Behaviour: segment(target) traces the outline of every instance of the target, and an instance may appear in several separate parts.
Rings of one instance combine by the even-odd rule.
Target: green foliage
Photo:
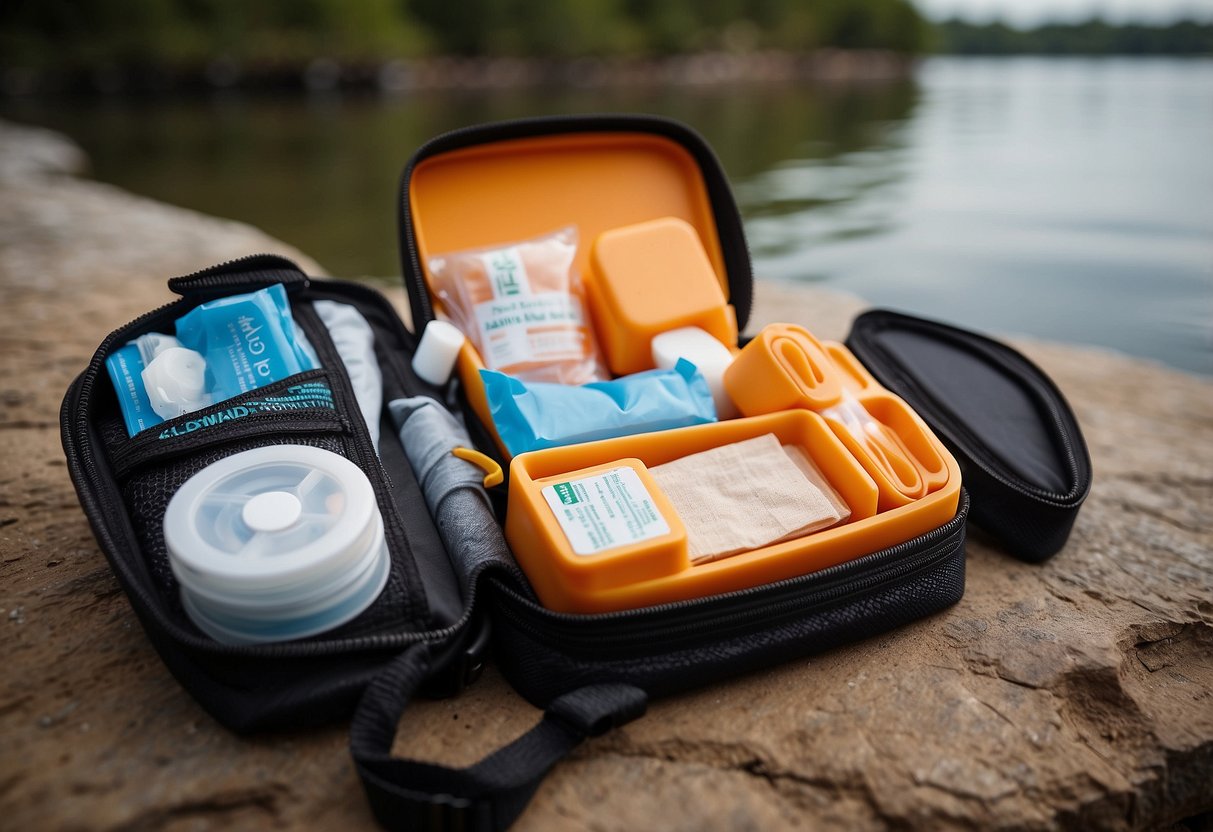
[[[1080,55],[1213,55],[1213,24],[1185,21],[1163,26],[1136,24],[1112,25],[1098,19],[1080,23],[1050,24],[1027,30],[1013,28],[1003,23],[976,24],[958,20],[948,20],[937,27],[936,51],[953,54],[986,55],[1028,54],[1057,55],[1073,54]]]
[[[190,68],[217,58],[260,64],[297,64],[318,56],[358,62],[433,54],[557,57],[608,55],[665,55],[709,49],[740,51],[771,48],[799,50],[827,47],[890,49],[910,53],[923,49],[927,27],[909,0],[561,0],[218,0],[3,0],[0,4],[0,65],[85,69],[124,67]]]

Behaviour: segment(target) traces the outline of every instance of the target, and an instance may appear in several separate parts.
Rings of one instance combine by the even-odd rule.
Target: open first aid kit
[[[682,124],[645,116],[584,116],[504,122],[444,134],[418,149],[401,177],[398,232],[413,328],[370,286],[309,278],[283,257],[256,255],[168,281],[178,299],[112,332],[67,393],[60,418],[70,473],[96,537],[153,644],[175,677],[221,724],[242,732],[352,717],[350,749],[375,816],[388,827],[502,829],[514,821],[548,770],[583,740],[642,715],[649,697],[667,695],[886,631],[954,604],[963,595],[965,524],[972,520],[1013,556],[1039,562],[1063,547],[1092,478],[1080,427],[1060,392],[1040,370],[1008,346],[955,327],[882,310],[858,317],[845,344],[821,340],[792,321],[747,334],[753,276],[738,212],[720,164],[703,140]],[[457,695],[491,655],[512,686],[545,713],[535,728],[472,767],[457,769],[392,755],[398,720],[414,695]]]

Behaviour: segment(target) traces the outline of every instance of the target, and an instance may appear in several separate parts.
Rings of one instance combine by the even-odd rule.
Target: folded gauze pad
[[[714,560],[794,538],[834,525],[842,518],[829,497],[806,477],[789,456],[773,433],[692,454],[648,470],[674,506],[687,531],[689,554],[694,563]]]
[[[499,436],[512,457],[528,451],[602,439],[683,427],[717,421],[712,396],[706,380],[689,361],[680,361],[674,369],[642,372],[610,381],[575,386],[537,382],[528,382],[491,370],[480,371],[493,421]]]

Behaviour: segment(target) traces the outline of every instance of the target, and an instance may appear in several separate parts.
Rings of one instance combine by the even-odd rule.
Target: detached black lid
[[[1043,561],[1064,546],[1081,505],[1089,492],[1092,476],[1090,459],[1078,422],[1061,392],[1045,373],[1016,350],[980,335],[944,324],[884,310],[872,310],[856,318],[846,344],[884,386],[900,395],[923,417],[956,457],[972,501],[971,520],[991,535],[1009,552],[1026,561]]]

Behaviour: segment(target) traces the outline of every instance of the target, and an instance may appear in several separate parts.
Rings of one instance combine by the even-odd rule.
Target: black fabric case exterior
[[[61,411],[61,433],[69,471],[94,534],[150,640],[170,671],[206,710],[227,727],[239,731],[317,723],[347,716],[368,682],[403,648],[425,640],[453,644],[474,638],[470,601],[459,597],[458,582],[429,516],[401,449],[389,477],[380,469],[353,401],[348,378],[332,358],[330,342],[313,327],[307,333],[325,360],[325,374],[338,405],[337,416],[277,419],[257,426],[247,419],[210,428],[211,438],[199,443],[196,435],[174,439],[168,456],[156,448],[156,436],[127,438],[103,361],[112,349],[147,331],[171,329],[172,321],[203,300],[283,283],[300,320],[299,300],[327,298],[354,305],[371,323],[380,346],[386,393],[442,395],[412,375],[404,356],[412,352],[412,338],[384,296],[362,285],[333,281],[311,282],[291,261],[261,254],[224,264],[169,282],[183,298],[145,315],[112,333],[68,390]],[[252,646],[221,646],[194,629],[152,566],[165,564],[143,549],[124,492],[127,478],[167,472],[160,490],[174,489],[187,474],[215,459],[246,448],[290,441],[361,450],[348,453],[376,483],[381,510],[391,503],[400,524],[396,538],[406,541],[393,552],[393,576],[425,599],[401,597],[398,608],[380,610],[372,631],[351,633],[348,624],[333,634],[287,643]],[[438,679],[436,684],[457,689],[457,681]],[[391,442],[381,442],[386,462]]]
[[[886,310],[871,310],[855,320],[846,344],[880,382],[902,396],[929,424],[959,462],[965,486],[973,501],[971,519],[1009,553],[1030,563],[1046,560],[1063,547],[1092,483],[1091,461],[1078,422],[1065,398],[1048,376],[1019,352],[986,337],[948,325]]]
[[[379,500],[396,506],[408,530],[411,579],[429,602],[426,614],[355,638],[324,638],[253,647],[223,647],[198,634],[158,596],[110,466],[98,417],[104,407],[116,408],[102,362],[111,349],[134,336],[167,324],[201,300],[283,282],[293,298],[328,298],[354,304],[373,323],[385,378],[385,396],[428,394],[450,407],[458,405],[453,391],[434,389],[414,377],[408,364],[416,343],[383,296],[366,287],[337,281],[309,281],[291,262],[272,256],[259,256],[217,266],[169,283],[183,298],[112,333],[67,393],[60,417],[70,473],[94,533],[151,641],[177,679],[217,720],[236,730],[307,724],[348,714],[362,696],[351,733],[351,748],[378,819],[394,825],[418,816],[499,828],[517,814],[547,768],[582,738],[642,713],[644,695],[667,695],[876,634],[955,604],[964,591],[964,545],[970,493],[962,491],[957,517],[930,533],[830,569],[743,591],[639,610],[591,616],[563,615],[542,608],[509,553],[467,575],[434,543],[435,533],[406,460],[383,453],[392,473],[379,472],[389,492]],[[544,747],[543,766],[528,764],[524,783],[503,789],[497,779],[510,773],[494,770],[490,784],[391,757],[391,740],[400,711],[424,678],[437,690],[453,693],[475,674],[486,639],[485,621],[492,621],[492,646],[504,675],[530,701],[549,710],[543,722],[513,745]],[[514,136],[603,129],[650,130],[685,143],[703,168],[727,255],[730,290],[744,322],[752,280],[740,222],[723,173],[704,141],[683,125],[643,116],[529,120],[460,131],[431,141],[410,162],[402,179],[401,239],[405,282],[417,323],[432,318],[408,221],[407,189],[411,167],[426,154]],[[860,318],[850,345],[880,379],[919,408],[923,403],[855,337],[867,331]],[[350,417],[343,429],[358,434],[344,368],[327,367]],[[983,512],[1017,528],[1020,508],[988,499],[982,487]],[[928,409],[920,411],[949,443],[947,427]],[[515,761],[508,747],[484,762]],[[400,785],[400,778],[419,778],[411,788]]]

